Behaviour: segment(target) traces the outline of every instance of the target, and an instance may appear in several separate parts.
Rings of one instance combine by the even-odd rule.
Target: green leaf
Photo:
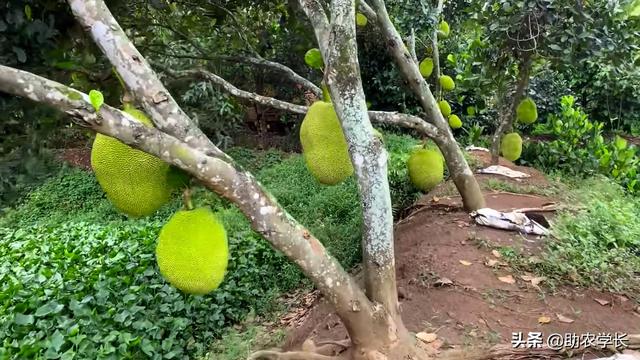
[[[56,330],[52,336],[50,340],[51,343],[50,347],[52,348],[57,352],[58,352],[64,343],[64,337],[62,333],[57,330]]]
[[[18,325],[25,325],[32,324],[34,321],[34,316],[32,315],[27,315],[18,313],[14,315],[14,323]]]
[[[104,97],[102,93],[100,91],[96,90],[90,90],[89,95],[90,101],[96,112],[98,112],[103,104],[104,104]]]
[[[57,313],[61,311],[64,307],[64,306],[54,301],[52,301],[38,308],[35,313],[35,316],[40,317],[48,315],[52,313]]]

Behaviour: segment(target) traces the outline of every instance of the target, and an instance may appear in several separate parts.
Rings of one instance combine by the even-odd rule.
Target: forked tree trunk
[[[520,101],[523,97],[530,80],[530,72],[532,64],[532,58],[529,53],[525,53],[521,63],[518,68],[518,80],[516,88],[512,97],[508,111],[504,112],[499,109],[500,113],[499,117],[500,121],[498,126],[492,137],[491,155],[491,165],[499,165],[499,160],[501,139],[503,134],[512,131],[518,105]]]

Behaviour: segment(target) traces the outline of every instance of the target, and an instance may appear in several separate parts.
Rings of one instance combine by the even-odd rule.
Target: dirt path
[[[592,334],[640,333],[640,313],[636,312],[637,303],[621,295],[599,292],[594,290],[565,287],[550,290],[543,280],[530,278],[510,268],[492,251],[499,246],[517,249],[521,256],[536,259],[544,239],[478,226],[459,206],[460,202],[458,197],[443,197],[434,202],[432,193],[420,200],[410,216],[396,225],[396,255],[397,275],[402,314],[409,331],[435,333],[450,346],[482,345],[511,342],[513,334],[522,333],[526,341],[529,332],[541,332],[545,339],[552,334]],[[291,329],[286,347],[294,347],[309,337],[319,341],[346,338],[346,333],[339,320],[320,299],[315,307]],[[487,192],[486,197],[488,207],[500,210],[540,206],[554,200],[541,196],[494,192]],[[531,178],[518,183],[524,186],[544,186],[544,177],[536,171]],[[533,169],[513,167],[517,170],[531,173]]]

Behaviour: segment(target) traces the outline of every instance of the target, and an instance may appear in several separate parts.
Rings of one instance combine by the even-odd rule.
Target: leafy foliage
[[[579,179],[567,199],[568,203],[581,205],[579,209],[571,209],[561,213],[552,226],[553,237],[547,242],[541,263],[535,265],[538,271],[550,275],[555,278],[570,279],[582,285],[590,285],[614,291],[629,291],[636,294],[638,289],[629,289],[638,282],[631,279],[638,279],[640,266],[640,225],[637,220],[640,215],[640,199],[624,193],[623,189],[606,178],[598,177],[586,181]]]
[[[551,116],[546,124],[539,125],[534,133],[540,135],[551,136],[554,140],[534,143],[528,146],[524,156],[535,165],[549,171],[559,170],[574,175],[590,175],[596,173],[601,173],[614,179],[630,192],[636,192],[640,190],[640,175],[638,171],[640,164],[640,156],[635,146],[630,146],[624,139],[617,137],[611,141],[604,140],[603,131],[604,123],[590,121],[586,113],[579,107],[575,106],[575,99],[570,96],[564,96],[561,101],[561,113],[557,116]]]

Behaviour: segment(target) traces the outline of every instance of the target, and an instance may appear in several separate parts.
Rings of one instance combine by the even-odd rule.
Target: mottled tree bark
[[[530,53],[525,53],[524,57],[518,68],[518,80],[508,111],[501,111],[499,117],[499,124],[492,137],[491,156],[491,164],[495,165],[499,164],[500,147],[502,135],[507,132],[512,131],[514,122],[516,117],[517,108],[519,103],[523,97],[530,80],[530,74],[532,63],[532,59]]]
[[[453,180],[462,198],[465,209],[474,210],[484,207],[485,203],[480,187],[455,139],[447,122],[442,115],[435,99],[427,83],[420,73],[418,65],[414,62],[407,48],[403,43],[399,34],[389,17],[383,0],[371,0],[373,9],[376,13],[379,26],[388,48],[396,63],[401,73],[418,99],[419,103],[426,113],[427,119],[444,135],[442,139],[434,139],[442,152]]]

